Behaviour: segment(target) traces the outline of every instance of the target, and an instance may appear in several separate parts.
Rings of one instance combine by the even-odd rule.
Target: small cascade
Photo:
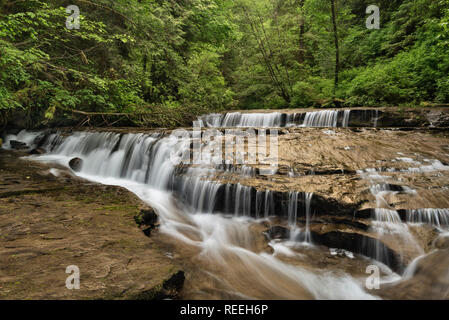
[[[379,111],[377,110],[375,110],[375,113],[373,127],[376,128],[377,128],[379,117]]]
[[[440,209],[427,208],[423,209],[406,210],[406,218],[407,222],[412,223],[418,223],[429,224],[436,227],[441,229],[445,228],[449,228],[449,209]]]
[[[38,132],[30,132],[26,130],[22,130],[17,134],[10,134],[5,136],[2,147],[6,149],[11,149],[10,141],[14,141],[12,140],[23,142],[28,146],[33,146],[35,139],[42,135]]]
[[[258,127],[262,128],[275,127],[282,127],[283,114],[278,112],[264,113],[247,113],[233,112],[235,113],[219,114],[213,114],[202,116],[198,118],[198,122],[201,127],[221,127],[225,128],[238,127]]]
[[[299,113],[282,113],[278,112],[256,113],[243,113],[237,112],[222,114],[210,114],[201,116],[197,119],[196,124],[202,127],[217,128],[222,128],[241,127],[239,128],[254,127],[264,128],[273,127],[319,127],[326,128],[349,127],[353,119],[357,125],[378,127],[379,110],[348,110],[322,110]]]
[[[323,110],[325,111],[307,112],[302,126],[303,127],[337,127],[340,111],[328,110]]]
[[[289,192],[288,213],[288,222],[290,229],[290,241],[299,241],[307,243],[312,243],[311,239],[310,226],[310,221],[311,217],[310,213],[311,209],[311,204],[313,193]],[[304,231],[297,227],[298,211],[304,215],[306,221]],[[303,203],[303,208],[300,210],[298,210],[298,202]]]
[[[401,224],[402,222],[400,217],[397,211],[393,210],[385,209],[381,208],[378,208],[374,209],[374,216],[373,218],[375,221],[388,223],[395,224]]]
[[[305,241],[305,242],[310,243],[312,243],[311,235],[310,230],[311,210],[311,204],[313,196],[313,193],[306,193],[305,196],[305,208],[306,222]]]
[[[299,193],[297,192],[291,192],[289,193],[288,212],[288,225],[295,228],[297,223],[298,199]]]
[[[392,185],[386,182],[390,177],[377,174],[384,171],[373,169],[359,170],[359,173],[363,178],[368,180],[369,184],[369,189],[376,201],[376,207],[373,211],[372,216],[373,221],[370,230],[376,234],[381,241],[371,241],[368,247],[368,256],[373,257],[377,260],[389,264],[391,259],[389,256],[389,250],[382,241],[392,241],[397,244],[400,244],[399,249],[408,248],[416,254],[420,255],[424,253],[422,248],[411,233],[407,224],[402,222],[400,215],[396,210],[392,210],[386,198],[389,195],[401,192],[415,192],[407,187],[396,185]]]
[[[268,190],[266,192],[265,190],[264,202],[265,206],[264,207],[264,218],[267,218],[271,215],[269,214],[274,214],[275,211],[273,194],[272,191]]]
[[[342,127],[347,127],[349,126],[349,122],[351,113],[351,110],[346,110],[345,109],[342,123]]]

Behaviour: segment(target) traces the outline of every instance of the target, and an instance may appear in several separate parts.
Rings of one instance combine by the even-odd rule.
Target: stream
[[[191,148],[192,135],[182,137],[169,130],[135,133],[99,130],[68,133],[57,131],[50,133],[25,131],[5,137],[5,148],[11,140],[22,141],[32,147],[38,141],[45,154],[29,156],[30,160],[54,164],[53,174],[57,175],[61,167],[69,168],[69,161],[74,158],[82,159],[82,168],[73,174],[93,182],[124,187],[135,194],[157,212],[160,220],[159,233],[162,241],[170,243],[187,267],[187,276],[182,298],[203,299],[381,299],[376,291],[365,288],[367,266],[376,265],[381,271],[380,284],[398,283],[413,277],[417,262],[431,251],[416,235],[423,230],[436,233],[436,238],[446,236],[449,223],[449,212],[444,199],[437,205],[421,205],[419,195],[426,201],[427,191],[421,194],[418,189],[423,185],[417,177],[438,173],[435,182],[447,180],[448,166],[440,159],[431,158],[428,154],[420,161],[399,155],[392,157],[390,164],[397,167],[389,167],[384,163],[369,169],[367,160],[354,167],[351,177],[338,173],[329,180],[325,174],[320,174],[318,165],[303,173],[289,161],[287,173],[282,175],[287,159],[297,159],[294,149],[283,148],[278,160],[279,166],[269,166],[268,174],[262,170],[268,166],[206,163],[193,165],[174,163],[172,157],[179,157]],[[238,113],[204,115],[196,121],[201,130],[228,128],[277,128],[281,130],[293,130],[281,136],[281,142],[289,143],[289,134],[297,134],[309,148],[318,148],[322,145],[307,142],[309,130],[321,139],[334,139],[336,149],[339,142],[335,139],[348,139],[356,134],[347,129],[351,124],[351,110],[326,111],[301,114],[265,113],[244,114]],[[326,245],[329,223],[332,213],[321,208],[334,205],[319,188],[333,184],[338,185],[342,179],[354,188],[366,188],[366,192],[359,192],[367,199],[363,208],[349,205],[341,199],[350,220],[371,209],[370,217],[360,217],[368,221],[364,231],[356,231],[363,241],[352,250],[353,245]],[[370,130],[378,126],[379,112],[368,110],[359,117]],[[266,236],[272,226],[281,226],[289,232],[286,237]],[[398,209],[393,203],[400,203],[401,197],[412,197],[418,204]],[[352,147],[345,142],[338,152],[348,154]],[[205,150],[217,141],[207,140],[202,146]],[[437,202],[446,197],[435,193],[431,197]],[[330,232],[349,232],[338,223],[339,227]],[[380,153],[373,163],[385,160]],[[217,154],[212,153],[202,157],[209,159]],[[300,187],[288,187],[297,182]],[[252,151],[247,146],[246,155]],[[371,206],[365,205],[371,198]],[[406,149],[397,151],[407,153]]]

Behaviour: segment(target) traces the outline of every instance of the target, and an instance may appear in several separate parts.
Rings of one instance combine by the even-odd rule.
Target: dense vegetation
[[[342,104],[351,106],[372,105],[395,105],[449,102],[449,0],[160,0],[42,1],[38,0],[0,0],[0,106],[3,122],[20,114],[34,124],[64,124],[67,119],[76,119],[82,123],[109,124],[126,119],[147,125],[170,126],[187,124],[196,114],[232,108],[280,108]],[[381,28],[372,30],[366,28],[366,8],[373,4],[380,6]],[[67,29],[68,5],[77,5],[81,12],[79,29]]]

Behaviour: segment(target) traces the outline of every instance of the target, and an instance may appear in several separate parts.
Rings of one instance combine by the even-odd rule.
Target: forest
[[[421,106],[449,103],[449,0],[159,0],[121,0],[79,1],[1,0],[0,5],[0,128],[20,118],[22,127],[57,126],[72,124],[113,125],[125,118],[137,125],[168,127],[187,125],[199,114],[228,110],[298,108],[302,107]],[[380,7],[380,29],[367,29],[366,22],[368,16],[366,10],[371,4]],[[79,28],[67,26],[73,12],[65,10],[70,4],[79,7]]]

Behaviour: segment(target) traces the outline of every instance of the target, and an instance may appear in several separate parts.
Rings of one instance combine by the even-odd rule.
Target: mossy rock
[[[154,210],[150,207],[144,207],[146,208],[141,208],[140,213],[135,216],[134,217],[134,218],[136,222],[139,226],[153,226],[157,223],[158,219],[158,217]]]

